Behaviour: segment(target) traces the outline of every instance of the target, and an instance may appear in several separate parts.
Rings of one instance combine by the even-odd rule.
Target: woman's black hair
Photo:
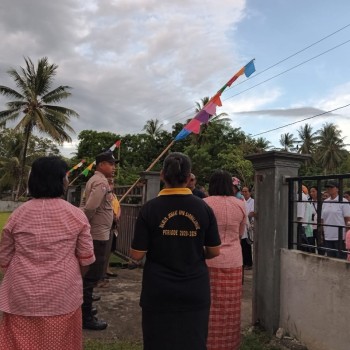
[[[65,190],[63,181],[66,175],[68,168],[67,164],[62,160],[59,157],[52,156],[48,157],[42,157],[37,159],[33,162],[28,182],[28,187],[30,196],[37,198],[54,198],[61,197],[64,193]]]
[[[177,187],[186,183],[191,172],[191,162],[190,158],[186,155],[182,153],[178,152],[173,152],[166,157],[163,164],[163,177],[165,181],[172,187]]]
[[[212,175],[209,182],[209,189],[208,191],[210,196],[232,196],[234,195],[232,182],[232,178],[229,172],[222,170],[216,170]]]

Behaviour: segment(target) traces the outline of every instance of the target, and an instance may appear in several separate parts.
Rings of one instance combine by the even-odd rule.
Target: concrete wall
[[[313,254],[308,254],[294,250],[281,249],[281,278],[280,301],[280,326],[307,346],[309,350],[350,350],[350,263],[342,260],[327,258]]]
[[[288,186],[285,180],[286,177],[290,177],[297,176],[300,165],[306,158],[305,156],[286,152],[273,151],[245,157],[252,161],[255,172],[255,211],[258,215],[255,219],[254,254],[253,277],[253,307],[252,324],[259,322],[269,333],[273,334],[278,329],[280,322],[280,248],[288,248],[288,237],[287,233],[288,223]]]
[[[7,201],[0,200],[0,212],[11,212],[22,204],[23,204],[23,202]]]

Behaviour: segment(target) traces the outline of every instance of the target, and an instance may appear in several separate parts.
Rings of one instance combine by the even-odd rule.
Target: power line
[[[229,88],[228,91],[231,89],[236,87],[259,75],[276,66],[284,62],[300,53],[317,44],[328,38],[345,29],[350,26],[350,24],[348,24],[330,34],[313,43],[291,55],[283,59],[263,70],[255,74],[248,79],[244,80],[244,81],[234,85]],[[240,92],[222,100],[225,101],[235,97],[260,85],[288,72],[321,56],[349,42],[350,40],[348,40],[327,50],[317,55],[294,66],[278,74],[271,77]],[[179,112],[178,112],[170,117],[165,119],[171,120],[178,115],[183,113],[192,109],[194,107],[191,107]],[[182,120],[186,118],[191,117],[191,114],[181,118],[176,121]]]
[[[248,88],[232,96],[225,99],[224,100],[224,101],[232,98],[241,94],[267,82],[273,79],[290,71],[304,64],[309,62],[314,59],[319,57],[337,48],[350,42],[350,39],[329,49],[298,64],[286,70],[267,79]]]
[[[348,24],[330,34],[307,46],[291,55],[285,58],[266,68],[261,71],[258,72],[250,77],[250,78],[238,83],[233,86],[231,86],[228,90],[238,86],[246,82],[247,81],[255,78],[261,74],[278,65],[297,55],[302,52],[316,45],[326,39],[334,35],[350,26],[350,24]]]
[[[350,106],[350,102],[349,104],[338,107],[332,110],[326,111],[316,115],[291,123],[275,128],[250,136],[253,137],[254,137],[271,132],[277,130],[302,122],[311,119],[316,118],[316,117],[324,115],[347,107]]]

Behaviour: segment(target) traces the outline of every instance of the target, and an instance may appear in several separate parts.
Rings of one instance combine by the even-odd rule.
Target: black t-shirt
[[[210,295],[209,278],[203,250],[203,246],[215,247],[221,245],[215,216],[212,210],[204,201],[193,195],[189,189],[167,189],[162,191],[158,197],[148,202],[142,207],[135,226],[135,234],[132,246],[133,250],[147,251],[143,277],[140,305],[145,308],[162,311],[178,311],[203,308],[210,306]]]

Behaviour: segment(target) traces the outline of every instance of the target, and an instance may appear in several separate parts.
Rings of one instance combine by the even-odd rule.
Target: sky
[[[275,147],[281,147],[279,141],[280,135],[288,132],[297,137],[297,130],[307,122],[316,130],[329,121],[338,125],[346,142],[350,144],[350,106],[301,122],[301,120],[350,104],[350,70],[348,66],[350,55],[350,0],[321,1],[313,0],[172,0],[62,0],[58,1],[36,0],[0,0],[0,84],[16,88],[7,73],[8,69],[24,66],[24,57],[30,57],[34,63],[45,56],[59,67],[53,87],[67,85],[72,87],[72,96],[61,104],[77,111],[81,117],[71,119],[71,125],[76,133],[71,135],[73,142],[63,145],[61,153],[70,158],[76,150],[78,133],[84,130],[109,131],[117,134],[140,133],[147,120],[158,118],[169,132],[176,122],[184,122],[194,116],[195,102],[206,96],[212,96],[243,66],[254,58],[256,71],[249,79],[241,76],[222,96],[223,105],[217,112],[227,112],[232,125],[255,137],[264,137]],[[0,95],[0,110],[6,109],[6,98]]]

